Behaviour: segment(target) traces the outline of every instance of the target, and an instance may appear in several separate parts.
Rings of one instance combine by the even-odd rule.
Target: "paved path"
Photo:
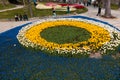
[[[101,20],[109,23],[115,26],[120,29],[120,10],[115,10],[117,11],[113,10],[111,11],[113,16],[117,17],[114,19],[107,19],[97,16],[96,17],[97,12],[97,8],[95,8],[91,6],[88,7],[88,12],[80,14],[79,15],[85,16],[98,19],[99,20]],[[38,18],[34,18],[36,19],[30,19],[30,21],[21,21],[17,22],[13,21],[4,22],[0,22],[0,33],[1,33],[8,30],[20,25],[30,22],[36,20],[38,20]],[[102,14],[104,14],[104,9],[102,9]]]
[[[107,19],[102,17],[96,16],[97,12],[97,7],[95,8],[91,6],[88,7],[88,12],[87,12],[79,15],[86,16],[100,20],[107,22],[115,26],[120,29],[120,10],[111,10],[112,15],[116,17],[117,18],[111,19]],[[101,14],[102,12],[102,16],[104,14],[104,10],[103,8]]]
[[[30,21],[21,21],[17,22],[13,21],[8,21],[10,22],[0,22],[0,33],[1,33],[10,29],[15,28],[15,27],[26,23]]]

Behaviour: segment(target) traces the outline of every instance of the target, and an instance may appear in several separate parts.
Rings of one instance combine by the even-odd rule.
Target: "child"
[[[54,6],[52,9],[53,16],[55,19],[56,15],[56,12]]]

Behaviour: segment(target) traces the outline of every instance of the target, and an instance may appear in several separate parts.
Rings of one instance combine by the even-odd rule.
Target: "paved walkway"
[[[21,21],[17,22],[13,21],[8,21],[10,22],[0,22],[0,33],[1,33],[10,29],[15,28],[15,27],[26,23],[30,21]]]
[[[95,8],[91,6],[88,7],[88,12],[81,14],[80,15],[86,16],[100,20],[107,22],[115,26],[120,29],[120,9],[118,10],[111,10],[112,15],[116,17],[117,18],[111,19],[104,18],[102,17],[96,16],[97,12],[98,7],[97,9],[97,7]],[[103,8],[101,14],[102,12],[102,16],[103,15],[105,11],[104,10]]]
[[[97,12],[97,8],[92,7],[94,6],[89,6],[88,8],[88,12],[80,14],[79,15],[85,16],[98,19],[99,20],[101,20],[109,23],[115,26],[120,29],[120,10],[113,10],[111,11],[113,16],[117,17],[114,19],[107,19],[102,17],[96,16]],[[8,30],[20,25],[30,22],[36,20],[38,20],[38,18],[34,18],[36,19],[30,19],[30,21],[21,21],[17,22],[13,21],[4,22],[0,22],[0,33],[1,33]],[[102,14],[104,14],[104,9],[102,9]]]

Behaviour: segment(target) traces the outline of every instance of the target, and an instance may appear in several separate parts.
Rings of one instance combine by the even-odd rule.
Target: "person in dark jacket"
[[[20,13],[19,18],[19,20],[22,21],[23,19],[23,17]]]
[[[68,4],[67,8],[67,12],[69,15],[70,11],[70,8]]]
[[[98,4],[98,12],[96,16],[100,16],[101,14],[102,3],[100,1]]]
[[[28,17],[27,14],[24,14],[23,16],[23,20],[26,21],[28,21]]]

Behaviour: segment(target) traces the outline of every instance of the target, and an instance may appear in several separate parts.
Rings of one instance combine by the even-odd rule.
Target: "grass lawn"
[[[119,6],[115,4],[111,4],[111,9],[116,10],[120,9],[119,8]]]
[[[18,14],[22,14],[27,13],[29,18],[30,16],[29,12],[27,8],[21,8],[23,9],[11,10],[13,11],[0,12],[0,16],[1,14],[0,19],[14,19],[14,15],[16,14],[20,15]],[[45,10],[36,9],[34,6],[32,10],[33,10],[33,16],[35,17],[39,17],[50,16],[51,15],[52,17],[52,9],[43,9]],[[82,13],[87,11],[87,9],[85,8],[83,9],[77,9],[76,11],[70,12],[71,14],[75,12],[78,13]],[[65,11],[56,11],[57,16],[58,15],[63,15],[68,13]]]
[[[0,10],[11,8],[15,7],[15,5],[11,4],[6,4],[8,5],[4,6],[0,3]]]
[[[45,38],[47,41],[52,42],[59,43],[60,44],[71,43],[75,43],[85,41],[89,39],[90,37],[90,32],[89,32],[86,30],[82,28],[79,28],[71,26],[63,26],[65,25],[61,26],[63,25],[59,26],[48,28],[44,30],[40,33],[41,37]]]

